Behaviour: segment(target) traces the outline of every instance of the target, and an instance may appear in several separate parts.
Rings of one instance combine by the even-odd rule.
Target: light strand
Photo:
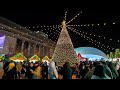
[[[78,32],[73,28],[69,27],[67,28],[79,35],[81,35],[82,38],[84,35],[84,38],[90,42],[92,43],[95,42],[97,43],[93,45],[95,45],[99,44],[100,46],[98,46],[99,48],[101,45],[101,43],[96,41],[97,40],[94,40],[91,38],[87,36],[86,37],[85,35]],[[107,46],[108,49],[112,49],[113,50],[115,48],[109,48],[109,46]],[[106,47],[103,43],[101,48],[104,47]],[[87,38],[88,39],[86,39],[86,38]],[[89,40],[90,40],[91,41],[89,41]]]
[[[79,32],[81,32],[87,35],[88,35],[100,38],[103,37],[103,39],[108,39],[106,37],[98,35],[92,34],[84,31],[78,30],[80,31],[76,30]],[[111,41],[114,39],[109,39]],[[119,42],[119,41],[120,40],[116,41]]]
[[[79,27],[88,27],[93,26],[91,27],[96,26],[104,25],[105,26],[110,24],[106,23],[103,23],[101,24],[86,24],[74,25],[69,25],[67,26]],[[115,25],[117,23],[113,22],[112,24]]]
[[[75,16],[69,21],[65,24],[68,24],[70,23],[77,18],[82,12],[82,11]]]
[[[65,22],[67,18],[67,10],[65,13]]]

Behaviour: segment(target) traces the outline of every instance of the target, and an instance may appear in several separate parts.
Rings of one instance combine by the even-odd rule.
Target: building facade
[[[23,27],[17,24],[2,17],[0,17],[0,53],[3,54],[12,54],[21,53],[25,55],[27,57],[29,57],[35,54],[36,54],[40,57],[42,58],[43,57],[47,55],[50,57],[52,57],[53,52],[56,44],[55,42],[49,39],[48,38],[43,32],[41,32],[37,33],[25,28],[26,27]]]

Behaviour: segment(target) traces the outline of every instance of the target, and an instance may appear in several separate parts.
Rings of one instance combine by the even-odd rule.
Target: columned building
[[[41,32],[37,33],[30,30],[25,27],[23,27],[17,24],[2,17],[0,17],[0,53],[3,54],[11,54],[22,53],[27,57],[31,56],[35,54],[36,54],[41,57],[43,57],[47,55],[50,57],[52,57],[53,52],[56,44],[55,42],[49,39],[48,38],[43,32]]]

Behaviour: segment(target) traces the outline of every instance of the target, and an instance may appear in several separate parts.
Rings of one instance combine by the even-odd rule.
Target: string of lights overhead
[[[106,38],[108,37],[93,34],[83,31],[75,29],[73,28],[76,27],[88,27],[101,26],[105,26],[109,25],[110,27],[111,23],[113,25],[117,24],[117,22],[101,23],[95,24],[87,24],[73,25],[69,25],[72,21],[76,19],[82,12],[82,11],[79,13],[69,21],[66,23],[69,30],[70,29],[71,30],[82,37],[83,37],[88,41],[92,43],[98,47],[102,48],[106,48],[110,50],[112,50],[115,48],[110,48],[110,46],[105,46],[105,44],[100,43],[102,42],[96,42],[98,41],[91,39],[93,38],[88,37],[88,35],[96,37],[103,38],[104,40],[108,40],[113,41],[112,37],[111,39]],[[56,40],[54,41],[57,41],[60,33],[61,29],[60,30],[61,25],[49,25],[45,26],[47,25],[40,26],[42,25],[38,26],[40,25],[36,26],[33,26],[29,27],[31,26],[25,27],[13,27],[14,29],[18,28],[23,29],[21,28],[32,29],[41,29],[37,31],[35,31],[34,33],[39,34],[36,36],[40,36],[39,33],[39,31],[45,32],[44,33],[48,36],[52,38],[50,39],[49,37],[50,40],[54,39]],[[65,13],[65,18],[64,16],[66,22],[67,14],[67,10]],[[33,33],[31,30],[31,32],[27,33],[25,33],[29,35],[29,33],[33,34],[31,33]],[[120,40],[116,41],[119,42]],[[10,27],[9,29],[11,29]],[[33,38],[35,38],[34,36]],[[32,41],[32,38],[31,39]]]
[[[95,45],[99,47],[101,48],[105,47],[103,48],[108,48],[103,50],[105,50],[110,49],[108,50],[113,50],[115,48],[110,48],[110,46],[105,46],[105,44],[100,43],[102,42],[96,42],[98,41],[94,40],[91,38],[85,35],[89,35],[88,34],[92,36],[96,36],[98,35],[93,35],[86,32],[81,31],[76,29],[73,30],[70,26],[69,28],[71,31],[72,29],[74,33],[75,32],[81,36],[82,37],[83,37],[90,42],[93,43],[95,42],[94,46]],[[56,31],[61,30],[59,26],[58,30],[57,27],[56,28],[52,28],[50,29]],[[59,36],[60,35],[58,35],[55,33],[53,33],[57,35],[57,37],[53,37],[51,38],[55,38],[55,41],[57,41],[57,40]],[[78,30],[79,31],[81,32],[79,34]],[[54,35],[51,33],[53,36],[56,36]],[[100,37],[102,36],[97,36]],[[53,32],[52,30],[51,32]],[[104,39],[106,39],[105,37]],[[45,28],[45,30],[46,30],[46,29]],[[60,32],[59,31],[59,33],[60,33]],[[99,45],[97,45],[97,44],[98,44]],[[103,47],[100,47],[101,46]]]
[[[65,13],[65,22],[67,18],[67,10]]]
[[[77,18],[82,12],[82,11],[79,13],[69,21],[66,23],[67,25]]]
[[[82,33],[82,34],[80,34],[81,35],[81,38],[84,35],[84,37],[87,37],[87,40],[89,40],[89,42],[93,43],[93,39],[91,39],[90,37],[87,37],[86,35],[94,36],[94,37],[99,37],[100,38],[102,36],[96,35],[95,34],[94,35],[90,33],[87,33],[88,32],[80,31],[80,30],[75,29],[78,32]],[[56,30],[58,32],[60,33],[60,31],[61,30],[60,27],[59,28],[58,27],[50,28],[51,30],[54,30],[54,34],[53,34],[53,31],[51,31],[52,32],[51,35],[48,35],[51,36],[52,35],[52,39],[54,38],[56,42],[58,40],[59,35],[57,35],[57,33],[55,33]],[[96,44],[95,45],[100,44],[98,45],[99,48],[100,46],[107,47],[107,49],[110,49],[113,50],[114,48],[110,48],[110,46],[106,46],[100,42],[97,42],[95,39],[94,42],[96,42]],[[103,37],[104,39],[106,39],[106,37]],[[55,37],[55,35],[54,34],[56,34],[57,36]],[[45,30],[47,30],[46,28]],[[111,38],[110,40],[112,40]],[[49,28],[48,28],[49,31]],[[58,28],[58,29],[57,28]],[[59,30],[59,31],[58,31]],[[101,44],[102,44],[102,45]]]
[[[91,27],[96,26],[104,26],[113,24],[114,25],[117,23],[115,22],[110,23],[112,24],[108,23],[104,23],[94,24],[86,24],[74,25],[69,25],[67,26],[79,27],[89,27],[93,26]]]
[[[89,36],[99,37],[100,38],[102,36],[96,35],[94,33],[94,35],[90,33],[89,33],[75,29],[76,31],[82,33],[81,36],[86,35],[91,35]],[[109,50],[110,48],[110,46],[106,46],[100,42],[97,42],[96,40],[93,42],[99,43],[97,44],[102,44],[103,47],[107,47]],[[51,29],[55,31],[55,28],[56,29],[56,31],[57,31],[62,29],[58,28],[57,30],[57,28],[58,27],[54,28]],[[54,40],[57,41],[58,37],[53,37],[51,38],[55,38],[57,39]],[[84,36],[88,38],[87,39],[92,40],[94,40],[89,38],[90,37]],[[106,39],[106,37],[104,37],[102,38]],[[110,49],[112,50],[114,49],[112,48]],[[58,35],[56,33],[54,34]],[[112,39],[111,39],[109,40],[114,40]],[[91,42],[90,40],[89,42]],[[59,31],[59,33],[60,33],[60,32]],[[96,44],[95,43],[95,45],[96,45]],[[99,45],[98,46],[99,48]],[[102,45],[100,45],[100,46],[101,46]]]
[[[110,39],[104,36],[97,35],[93,34],[83,31],[79,30],[79,32],[82,32],[87,35],[91,35],[92,36],[101,38],[102,37],[105,41],[105,39],[108,40],[112,41],[114,39]],[[46,31],[47,30],[51,32],[52,32],[54,31],[50,31],[53,30],[57,32],[59,33],[60,31],[61,30],[56,28],[59,28],[61,26],[57,27],[53,27],[45,29],[42,28],[41,32],[42,31]],[[120,40],[117,40],[118,43]],[[38,32],[40,31],[36,31],[36,33]],[[56,34],[58,33],[56,33],[54,32]],[[69,26],[69,25],[68,24],[68,26]],[[55,30],[55,29],[56,29],[57,30]],[[59,30],[59,31],[58,32],[58,30]],[[48,32],[47,33],[48,35]],[[50,35],[49,34],[49,36],[50,36]]]
[[[30,40],[36,42],[36,44],[38,44],[42,42],[44,42],[42,43],[46,46],[47,45],[43,43],[46,43],[44,41],[46,38],[45,37],[43,38],[44,40],[38,39],[40,35],[39,34],[35,36],[39,36],[37,38],[33,36],[30,35],[31,32],[33,34],[35,33],[31,31],[30,33],[24,33],[21,32],[15,29],[7,27],[3,27],[0,29],[11,33],[13,34],[11,35],[10,36],[14,37],[15,36],[22,36],[23,37],[28,36],[32,38],[27,39],[29,38],[24,39],[27,41]],[[51,39],[47,41],[49,42],[47,43],[49,43]],[[36,32],[36,34],[38,33],[40,32]],[[9,38],[9,34],[8,36]],[[14,31],[14,32],[13,33],[13,31]],[[16,33],[15,34],[15,32],[16,32]],[[18,34],[17,35],[17,33],[18,33]],[[54,41],[54,43],[55,43],[55,42]]]
[[[81,33],[82,32],[84,34],[96,37],[101,38],[103,38],[104,40],[116,41],[112,39],[113,38],[110,39],[104,36],[102,36],[90,33],[83,31],[75,29],[77,30],[77,31]],[[115,42],[119,42],[120,40],[118,40]]]
[[[106,45],[100,42],[97,42],[97,40],[94,40],[91,38],[82,33],[79,32],[75,29],[71,27],[69,27],[67,28],[79,35],[85,39],[89,42],[90,42],[96,46],[98,47],[102,49],[104,48],[104,50],[107,50],[108,53],[108,49],[110,50],[114,50],[114,48],[110,48],[110,46],[104,46]],[[95,41],[95,45],[94,43]],[[105,49],[106,47],[107,49]],[[98,44],[98,45],[97,46],[97,44]],[[100,47],[100,46],[101,46],[102,47]]]
[[[84,24],[74,25],[76,24],[72,25],[68,25],[66,26],[79,27],[89,27],[102,26],[108,26],[118,24],[115,22],[108,22],[110,23],[105,23],[91,24]],[[23,28],[34,29],[40,29],[44,27],[44,28],[57,27],[62,26],[60,25],[46,25],[48,26],[42,25],[44,26],[41,25],[39,26],[31,26],[25,27]],[[23,27],[18,27],[21,28]],[[15,26],[14,28],[16,28]]]
[[[57,36],[55,37],[55,33],[57,35],[57,33],[55,31],[57,31],[58,33],[60,33],[60,31],[62,29],[58,28],[58,26],[57,27],[53,27],[53,28],[51,27],[51,28],[44,29],[45,31],[50,30],[51,31],[51,34],[48,34],[48,32],[46,32],[48,34],[48,36],[51,36],[52,35],[52,37],[51,37],[53,39],[53,38],[57,38],[55,39],[56,42],[58,39],[59,36]],[[95,34],[94,35],[89,33],[78,30],[76,28],[77,32],[79,31],[81,33],[88,35],[88,34],[92,36],[98,36],[98,37],[101,37],[102,36],[96,35]],[[53,34],[53,31],[54,31],[54,34]],[[106,39],[106,37],[103,38]],[[9,28],[10,30],[11,28]],[[43,30],[41,30],[42,32]],[[38,33],[38,31],[36,33]],[[112,39],[110,39],[111,41]],[[107,46],[109,48],[109,46]],[[119,40],[118,41],[119,42]],[[56,26],[56,25],[55,25]],[[60,27],[60,26],[59,26]],[[3,28],[3,27],[2,27]],[[51,30],[52,30],[52,31]],[[59,30],[59,31],[58,30]],[[82,34],[81,35],[82,35]],[[13,35],[14,36],[14,35]],[[35,37],[34,37],[35,38]],[[32,39],[32,38],[31,39]],[[100,43],[100,42],[99,42]],[[96,44],[95,45],[96,45]]]

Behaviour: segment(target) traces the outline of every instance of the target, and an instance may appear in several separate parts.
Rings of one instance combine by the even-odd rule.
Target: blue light
[[[106,54],[100,50],[96,48],[90,47],[78,47],[80,48],[75,48],[75,50],[77,54],[80,53],[82,57],[87,58],[90,60],[106,60],[107,58]]]
[[[5,36],[0,36],[0,50],[2,50],[4,45],[5,40]]]

